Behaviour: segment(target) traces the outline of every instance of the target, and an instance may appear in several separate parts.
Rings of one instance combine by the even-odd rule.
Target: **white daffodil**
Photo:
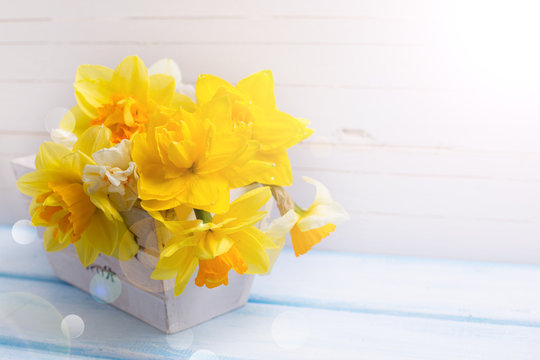
[[[263,275],[268,275],[271,271],[284,246],[286,240],[286,236],[291,230],[293,226],[298,222],[299,216],[294,210],[290,210],[282,216],[273,220],[269,225],[263,232],[274,242],[277,247],[268,249],[267,252],[269,256],[270,262],[270,266],[268,271]]]
[[[167,58],[159,60],[150,66],[148,70],[149,75],[158,74],[167,74],[172,76],[175,80],[176,87],[176,91],[181,94],[188,96],[191,100],[196,101],[195,90],[195,86],[188,84],[184,84],[182,81],[182,74],[179,67],[173,59]]]
[[[137,184],[138,176],[136,172],[136,166],[135,162],[131,161],[130,152],[131,142],[125,139],[113,147],[102,149],[94,153],[92,156],[97,165],[86,165],[83,171],[83,180],[86,190],[90,196],[98,193],[107,194],[109,198],[118,210],[123,211],[130,210],[137,199]]]
[[[348,214],[340,204],[332,199],[328,190],[323,184],[309,177],[303,177],[304,181],[316,187],[316,196],[314,201],[309,208],[305,210],[296,205],[294,211],[299,215],[299,219],[296,224],[291,230],[291,238],[296,257],[304,254],[311,249],[314,245],[318,243],[331,232],[335,230],[336,226],[350,218]]]

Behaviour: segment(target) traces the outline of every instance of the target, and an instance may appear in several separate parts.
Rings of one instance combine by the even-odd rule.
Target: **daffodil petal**
[[[288,155],[286,150],[280,150],[270,153],[266,153],[260,152],[255,155],[255,160],[271,164],[271,168],[264,172],[259,174],[257,177],[258,182],[269,185],[286,186],[292,185],[293,178],[292,175],[292,171]]]
[[[76,81],[88,80],[93,81],[98,80],[111,81],[113,76],[113,70],[107,67],[99,65],[93,65],[83,64],[78,67],[75,80]]]
[[[248,232],[239,232],[233,235],[237,242],[235,245],[236,250],[239,252],[242,258],[248,266],[247,274],[260,274],[268,271],[270,264],[270,260],[265,248],[260,243],[258,239]]]
[[[17,181],[17,187],[19,191],[26,195],[34,197],[47,192],[50,191],[49,184],[50,179],[54,177],[49,174],[54,173],[50,171],[44,170],[38,170],[22,175]]]
[[[168,58],[164,58],[157,61],[150,66],[148,70],[149,75],[160,74],[164,74],[172,76],[177,84],[182,84],[182,75],[179,67],[176,62],[172,59]]]
[[[178,197],[182,202],[194,208],[197,208],[217,213],[223,212],[228,209],[230,196],[228,182],[223,178],[218,175],[210,175],[194,175],[187,179],[186,184],[186,191]]]
[[[231,203],[228,211],[221,215],[215,215],[213,220],[217,223],[221,222],[228,218],[249,218],[271,198],[271,192],[269,187],[258,187],[244,194]]]
[[[75,82],[74,86],[75,90],[75,95],[78,104],[81,109],[88,116],[95,119],[98,115],[97,109],[110,102],[110,99],[114,93],[110,83],[101,79],[91,80],[84,79]]]
[[[333,201],[331,196],[326,186],[320,182],[310,177],[304,176],[302,178],[304,182],[308,183],[315,186],[316,190],[315,200],[313,204],[315,205],[318,204],[328,204],[332,202]]]
[[[93,126],[89,128],[80,135],[78,140],[73,147],[73,151],[80,151],[89,157],[99,150],[110,147],[113,145],[110,140],[111,136],[111,131],[107,127],[100,125],[102,126]]]
[[[141,207],[149,212],[154,212],[158,211],[171,209],[181,205],[181,202],[174,198],[173,199],[165,200],[142,200],[141,203]]]
[[[68,113],[66,113],[59,124],[59,128],[68,132],[72,133],[76,136],[79,136],[85,130],[90,126],[91,118],[83,111],[79,105],[75,105]]]
[[[92,244],[90,240],[83,241],[80,238],[78,242],[77,240],[74,244],[75,249],[78,256],[79,260],[84,267],[91,265],[97,258],[99,254],[99,250],[92,246]]]
[[[256,113],[257,120],[253,124],[253,138],[262,144],[261,150],[267,152],[282,149],[286,149],[309,137],[313,133],[312,129],[307,128],[305,122],[295,118],[289,114],[279,111],[265,112]]]
[[[316,244],[320,242],[324,238],[328,236],[331,232],[335,230],[336,226],[332,224],[328,224],[322,227],[303,232],[295,225],[291,230],[291,238],[294,251],[297,257],[306,253]]]
[[[248,93],[255,104],[267,110],[272,110],[276,108],[276,105],[274,93],[274,82],[272,72],[268,70],[264,71],[261,71],[249,76],[238,82],[236,88],[243,92]]]
[[[149,77],[149,91],[148,96],[158,104],[165,105],[169,105],[172,101],[174,97],[175,91],[175,80],[172,76],[164,74],[154,74]]]
[[[62,250],[71,244],[69,240],[69,233],[63,235],[59,234],[54,235],[55,227],[50,226],[46,228],[43,238],[44,242],[44,246],[45,250],[50,252],[54,252]]]
[[[196,83],[196,90],[197,100],[198,104],[203,104],[209,102],[214,96],[219,88],[229,89],[234,91],[234,87],[230,83],[216,76],[205,74],[200,75]]]
[[[267,236],[274,242],[275,246],[274,248],[267,249],[268,254],[270,261],[269,270],[264,274],[267,275],[271,272],[273,267],[283,248],[286,240],[286,236],[299,219],[299,215],[292,209],[284,215],[273,220],[270,224],[264,231]]]
[[[95,206],[104,212],[105,216],[110,220],[123,221],[122,217],[117,210],[112,204],[108,197],[105,193],[98,192],[94,194],[90,195],[90,199]]]
[[[116,92],[121,93],[128,94],[134,97],[138,101],[145,103],[147,98],[149,81],[148,72],[142,60],[136,56],[128,56],[118,65],[113,74],[112,83],[114,84]]]
[[[307,215],[299,220],[297,224],[301,231],[307,231],[325,226],[327,224],[331,224],[338,225],[350,218],[348,214],[341,204],[334,201],[328,204],[319,204],[309,210]]]
[[[36,156],[35,161],[35,165],[37,170],[44,169],[53,169],[61,167],[61,159],[72,152],[66,147],[57,143],[47,141],[47,142],[42,143]]]

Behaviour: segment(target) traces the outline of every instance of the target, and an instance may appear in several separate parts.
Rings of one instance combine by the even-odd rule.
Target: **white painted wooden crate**
[[[246,304],[255,275],[240,275],[233,271],[229,271],[229,284],[211,289],[196,286],[194,282],[196,271],[190,280],[183,293],[178,296],[174,296],[174,279],[164,280],[152,280],[150,276],[158,260],[157,239],[153,219],[143,210],[134,208],[129,212],[123,214],[129,228],[136,236],[140,249],[137,255],[129,261],[120,261],[116,258],[100,254],[94,263],[86,268],[82,266],[72,245],[61,251],[55,252],[47,252],[47,257],[56,276],[65,281],[91,294],[99,301],[107,302],[120,309],[168,334],[178,332],[240,307]],[[34,169],[34,156],[13,159],[12,166],[17,178]],[[231,191],[231,197],[236,197],[247,191],[247,187]],[[270,214],[272,206],[271,200],[263,208]],[[268,222],[268,215],[258,225]],[[25,198],[29,205],[29,197]]]

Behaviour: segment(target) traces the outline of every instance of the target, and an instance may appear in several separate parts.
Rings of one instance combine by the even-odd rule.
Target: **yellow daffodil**
[[[257,161],[250,164],[256,166],[263,162],[273,165],[265,171],[244,169],[245,175],[236,179],[230,184],[234,187],[239,187],[254,182],[272,185],[287,186],[292,184],[292,174],[287,149],[310,136],[313,131],[306,126],[310,123],[306,120],[296,118],[277,109],[274,94],[274,83],[272,73],[268,71],[261,71],[242,80],[234,87],[224,80],[212,75],[201,75],[196,84],[196,93],[198,104],[201,106],[220,96],[227,96],[231,99],[233,113],[229,127],[235,129],[249,127],[251,138],[261,144],[260,148],[253,158]],[[222,122],[221,129],[225,127]]]
[[[212,216],[207,212],[196,210],[195,212],[199,220],[187,221],[168,221],[162,220],[172,236],[166,243],[160,255],[159,261],[151,277],[155,279],[168,279],[176,276],[175,285],[175,295],[181,294],[198,265],[199,269],[195,281],[196,285],[210,288],[228,284],[228,273],[232,269],[241,274],[259,274],[268,271],[269,265],[269,258],[266,250],[276,246],[266,234],[254,226],[258,222],[265,216],[266,212],[257,210],[272,197],[268,187],[261,187],[250,191],[232,202],[228,212]]]
[[[192,112],[181,108],[166,124],[149,128],[147,132],[134,137],[133,142],[132,157],[137,164],[139,176],[138,191],[144,208],[151,211],[169,209],[182,205],[217,213],[226,211],[229,205],[229,189],[234,178],[243,174],[238,169],[250,161],[260,146],[257,142],[249,139],[240,131],[218,131],[215,124],[231,116],[231,104],[227,98],[219,98]]]
[[[61,123],[61,128],[78,136],[90,126],[99,125],[104,125],[111,130],[111,142],[118,143],[124,139],[131,139],[134,134],[144,132],[149,121],[161,112],[162,108],[172,105],[180,95],[175,93],[175,81],[172,76],[165,74],[155,74],[150,76],[142,60],[136,56],[129,56],[122,61],[115,70],[100,65],[82,65],[78,68],[74,85],[77,104],[64,118]]]
[[[295,204],[295,212],[299,215],[299,219],[295,225],[291,228],[291,238],[296,257],[306,253],[316,244],[335,230],[337,225],[349,219],[349,215],[339,203],[333,200],[327,188],[321,183],[309,177],[303,177],[304,181],[315,186],[316,190],[315,200],[306,211]]]
[[[86,266],[94,262],[100,252],[124,260],[131,258],[136,252],[138,247],[119,214],[110,203],[107,197],[92,197],[87,194],[82,177],[85,167],[96,165],[89,155],[103,146],[109,144],[110,131],[104,131],[102,127],[95,127],[84,132],[74,146],[73,151],[57,143],[45,142],[41,146],[35,161],[36,170],[21,177],[17,183],[19,190],[33,198],[30,210],[33,226],[45,226],[44,243],[47,251],[59,251],[73,243],[81,263]]]

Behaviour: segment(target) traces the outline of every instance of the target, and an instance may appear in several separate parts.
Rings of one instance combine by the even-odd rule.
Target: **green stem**
[[[307,211],[303,209],[299,206],[297,205],[299,204],[294,203],[294,209],[297,214],[301,215],[301,216],[306,214]]]
[[[193,209],[195,214],[196,218],[203,221],[203,223],[210,223],[212,220],[212,214],[204,210],[198,209]]]

